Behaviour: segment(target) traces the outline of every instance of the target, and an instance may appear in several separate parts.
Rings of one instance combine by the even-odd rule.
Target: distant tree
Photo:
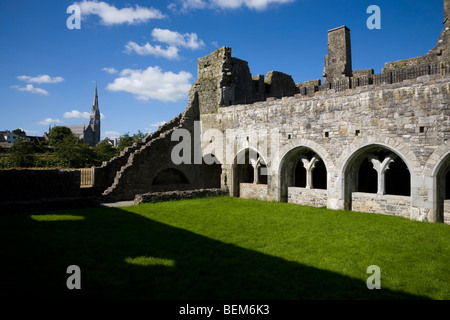
[[[119,151],[123,151],[126,148],[131,146],[135,143],[140,141],[147,136],[147,135],[139,130],[137,134],[132,135],[131,137],[129,133],[126,133],[119,137],[119,143],[117,148]]]
[[[37,146],[37,152],[41,153],[53,151],[52,150],[50,147],[50,142],[47,140],[43,140],[45,141],[40,141],[38,145]]]
[[[23,138],[19,138],[13,145],[9,150],[9,155],[11,160],[16,167],[29,167],[34,165],[35,146],[33,142],[27,141]]]
[[[72,134],[67,136],[61,141],[57,142],[55,146],[55,153],[60,161],[64,163],[66,167],[73,168],[78,168],[89,167],[93,165],[95,161],[94,158],[94,153],[92,149],[85,143],[76,137],[76,136]]]
[[[24,132],[23,130],[19,128],[12,131],[14,134],[15,134],[19,136],[26,136],[25,130]]]
[[[69,137],[74,136],[74,135],[71,130],[67,127],[61,126],[56,126],[51,129],[49,135],[49,143],[51,146],[55,146],[66,138]]]
[[[146,137],[146,134],[142,132],[139,130],[138,129],[138,133],[134,135],[133,136],[133,140],[134,138],[135,142],[141,141],[142,139]]]
[[[129,135],[129,133],[124,133],[126,134],[121,135],[119,139],[119,142],[117,148],[119,151],[123,151],[126,148],[133,145],[134,141],[132,136]]]
[[[109,160],[118,154],[118,150],[113,146],[110,143],[108,139],[105,139],[95,146],[94,151],[96,156],[96,160],[100,162],[107,161]]]

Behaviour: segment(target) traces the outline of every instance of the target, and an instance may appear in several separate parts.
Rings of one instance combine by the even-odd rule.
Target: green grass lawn
[[[141,205],[124,208],[98,208],[27,214],[0,215],[0,242],[2,295],[12,297],[63,298],[171,299],[441,299],[450,299],[450,225],[423,223],[397,217],[344,211],[334,211],[288,204],[221,197]],[[81,290],[67,290],[67,268],[72,264],[81,268]],[[368,277],[367,268],[372,265],[381,267],[381,290],[368,290],[366,283]]]

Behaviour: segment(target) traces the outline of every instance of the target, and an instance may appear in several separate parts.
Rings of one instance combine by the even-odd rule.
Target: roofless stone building
[[[186,190],[205,188],[224,188],[231,196],[281,201],[313,206],[397,215],[421,221],[442,222],[450,220],[450,210],[445,210],[445,200],[450,198],[450,0],[444,0],[444,28],[438,40],[437,46],[424,56],[388,63],[379,75],[372,70],[352,70],[350,30],[344,26],[328,31],[328,54],[325,58],[323,81],[315,80],[296,85],[290,76],[280,72],[270,72],[265,76],[251,74],[247,62],[233,57],[230,48],[224,47],[198,60],[198,79],[191,88],[187,110],[117,157],[95,169],[95,188],[107,200],[129,200],[140,194],[157,191]],[[180,150],[181,142],[190,147]]]

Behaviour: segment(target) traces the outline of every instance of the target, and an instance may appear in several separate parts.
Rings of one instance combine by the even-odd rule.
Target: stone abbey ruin
[[[198,60],[198,78],[190,90],[188,106],[184,112],[138,143],[127,149],[119,156],[93,169],[94,179],[91,194],[101,195],[104,201],[117,201],[150,198],[160,192],[169,192],[176,198],[177,192],[191,194],[200,189],[218,190],[231,196],[294,203],[304,205],[395,215],[415,220],[450,223],[450,206],[444,205],[450,194],[450,0],[444,0],[444,27],[436,46],[424,56],[387,63],[380,74],[375,74],[373,69],[352,70],[350,30],[344,26],[328,31],[328,54],[325,58],[323,79],[296,84],[290,75],[274,71],[264,76],[251,74],[247,62],[233,57],[230,48],[224,47]],[[192,153],[181,150],[184,163],[174,163],[173,158],[182,140],[190,146]]]
[[[135,195],[163,191],[221,188],[231,196],[288,202],[312,206],[396,215],[422,221],[441,222],[450,220],[450,210],[445,211],[445,200],[450,198],[450,0],[444,0],[444,28],[435,47],[424,56],[387,63],[381,74],[375,74],[372,69],[352,70],[350,30],[344,26],[328,31],[328,54],[325,58],[323,81],[317,80],[296,84],[289,75],[279,72],[270,72],[265,76],[252,76],[246,61],[232,57],[230,48],[224,47],[198,60],[198,78],[191,88],[187,109],[180,115],[116,158],[95,169],[95,186],[106,200],[114,201],[135,199]],[[171,158],[173,150],[182,139],[174,139],[173,134],[178,129],[186,129],[190,134],[190,142],[193,152],[185,163],[175,164]],[[216,137],[210,139],[204,134],[212,131],[221,133],[225,141],[212,154],[208,147]],[[196,150],[206,157],[201,161],[195,161]],[[217,161],[213,165],[205,163],[208,155]]]

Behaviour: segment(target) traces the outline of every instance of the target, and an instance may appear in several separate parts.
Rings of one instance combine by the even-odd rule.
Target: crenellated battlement
[[[450,74],[450,26],[449,15],[450,9],[449,0],[444,0],[444,28],[438,40],[437,46],[424,56],[405,59],[386,63],[381,73],[375,74],[373,69],[352,70],[352,61],[350,29],[345,25],[328,31],[328,53],[325,58],[323,80],[314,80],[296,84],[290,75],[277,71],[268,72],[266,76],[260,75],[252,76],[248,66],[248,62],[232,57],[231,48],[225,47],[219,49],[205,57],[198,59],[198,80],[191,89],[199,93],[200,114],[215,113],[221,107],[227,107],[232,105],[253,103],[270,99],[296,95],[313,96],[319,94],[331,94],[363,86],[375,86],[383,84],[392,84],[428,75],[436,75],[445,76]]]

